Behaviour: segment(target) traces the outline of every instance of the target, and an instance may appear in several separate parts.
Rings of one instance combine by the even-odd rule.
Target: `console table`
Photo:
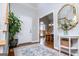
[[[73,55],[74,56],[78,56],[79,54],[79,35],[59,35],[59,55],[61,55],[61,51],[65,52],[69,54],[69,56]],[[64,40],[64,39],[67,40],[69,41],[66,41],[66,44]],[[63,42],[61,41],[63,40]],[[63,44],[61,43],[65,43]]]

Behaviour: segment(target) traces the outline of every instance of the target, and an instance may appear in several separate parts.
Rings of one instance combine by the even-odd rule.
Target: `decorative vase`
[[[64,32],[64,35],[68,35],[68,31],[66,29]]]

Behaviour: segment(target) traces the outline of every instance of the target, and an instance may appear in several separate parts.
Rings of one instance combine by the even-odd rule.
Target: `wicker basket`
[[[61,41],[61,45],[68,47],[69,47],[69,40],[65,38],[64,37]]]

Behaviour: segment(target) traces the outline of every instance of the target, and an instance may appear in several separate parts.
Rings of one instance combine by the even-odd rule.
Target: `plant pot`
[[[9,41],[9,48],[13,48],[17,46],[18,40],[19,39],[13,39]]]

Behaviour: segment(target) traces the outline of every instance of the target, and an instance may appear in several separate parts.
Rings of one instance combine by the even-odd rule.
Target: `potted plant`
[[[16,17],[12,11],[10,11],[8,16],[9,28],[9,47],[12,48],[17,46],[18,41],[19,40],[15,38],[15,36],[19,31],[20,33],[21,27],[21,25],[22,21],[18,19],[20,18]]]

